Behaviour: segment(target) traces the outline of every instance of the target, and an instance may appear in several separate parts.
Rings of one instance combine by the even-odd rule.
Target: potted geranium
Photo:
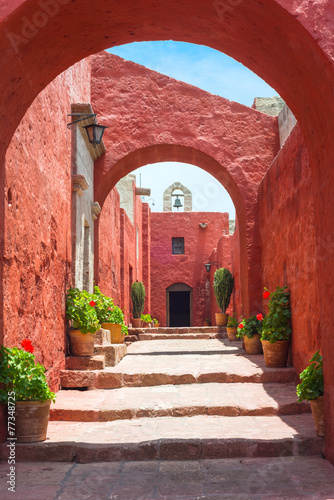
[[[314,420],[318,436],[324,437],[324,414],[323,399],[324,389],[323,366],[323,360],[318,350],[310,360],[310,364],[304,370],[300,375],[301,383],[297,385],[296,390],[299,404],[300,403],[305,400],[310,401],[312,413]]]
[[[46,437],[51,401],[55,402],[56,395],[50,391],[46,379],[44,366],[36,362],[32,344],[29,339],[25,339],[21,342],[22,350],[16,347],[10,348],[1,346],[0,353],[0,403],[7,405],[8,425],[9,436],[14,438],[20,442],[31,442],[44,441]]]
[[[159,321],[155,318],[153,318],[153,321],[154,327],[158,328],[160,326]]]
[[[145,300],[145,288],[143,283],[138,281],[132,282],[131,289],[132,311],[133,320],[132,323],[134,327],[140,328],[141,324],[141,314],[143,313]]]
[[[100,327],[95,307],[96,303],[91,294],[84,290],[82,291],[77,288],[70,288],[67,295],[66,304],[66,318],[72,323],[72,328],[69,332],[70,345],[71,351],[74,356],[92,356],[94,349],[94,336],[96,332]]]
[[[236,341],[237,339],[238,320],[234,312],[233,315],[228,317],[227,325],[226,329],[229,341]]]
[[[271,367],[285,367],[287,363],[288,352],[290,343],[291,331],[290,323],[291,313],[289,305],[289,292],[286,285],[282,287],[277,287],[275,291],[271,293],[265,288],[264,298],[268,297],[269,292],[269,313],[266,317],[263,322],[262,334],[261,338],[266,366]]]
[[[261,336],[263,317],[262,313],[247,319],[242,320],[238,327],[237,337],[243,339],[245,348],[247,354],[262,354]]]
[[[227,323],[228,314],[225,313],[229,305],[233,289],[234,283],[233,277],[231,273],[227,268],[221,268],[217,269],[214,275],[213,286],[216,299],[219,309],[221,309],[221,313],[215,313],[217,327],[218,326],[225,326]]]

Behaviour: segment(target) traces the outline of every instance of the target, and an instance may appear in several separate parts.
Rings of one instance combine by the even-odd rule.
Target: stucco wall
[[[315,251],[316,241],[314,230],[314,207],[311,195],[312,179],[307,151],[298,124],[291,133],[260,186],[259,193],[259,210],[262,250],[262,261],[263,283],[269,290],[274,290],[277,286],[287,284],[291,292],[292,326],[292,358],[298,374],[304,369],[313,353],[321,347],[321,343],[318,288],[316,266],[322,262],[317,262]],[[333,251],[333,246],[327,247],[325,237],[322,258],[326,260]]]
[[[71,168],[71,133],[66,127],[72,102],[90,102],[89,61],[85,60],[69,69],[50,84],[33,103],[16,131],[6,155],[4,256],[3,279],[4,309],[3,319],[4,337],[3,341],[6,346],[18,346],[23,338],[30,338],[34,346],[37,360],[45,365],[52,389],[58,389],[59,372],[64,366],[66,321],[65,316],[65,295],[71,279],[71,195],[72,191]]]
[[[92,204],[94,201],[94,186],[93,182],[94,174],[94,162],[87,147],[80,128],[77,125],[73,133],[76,135],[75,141],[76,173],[84,176],[88,184],[88,188],[84,190],[81,196],[74,192],[73,209],[75,212],[75,233],[74,237],[75,251],[75,286],[80,289],[85,289],[90,292],[93,292],[94,272],[94,221],[92,217]]]
[[[193,288],[193,312],[192,325],[197,326],[202,325],[203,319],[207,318],[210,310],[210,299],[209,274],[204,267],[204,263],[208,262],[214,246],[224,231],[228,234],[229,226],[227,213],[184,212],[176,213],[164,212],[164,213],[151,213],[151,311],[154,317],[158,319],[162,326],[166,325],[166,288],[175,283],[184,283]],[[180,255],[172,255],[172,237],[184,237],[185,253]],[[198,225],[203,222],[207,222],[207,228],[202,228]]]

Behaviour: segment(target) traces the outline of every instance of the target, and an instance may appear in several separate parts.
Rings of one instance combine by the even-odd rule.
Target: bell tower
[[[163,211],[165,212],[177,211],[192,211],[192,194],[190,190],[184,186],[179,182],[175,182],[164,191],[163,198]]]

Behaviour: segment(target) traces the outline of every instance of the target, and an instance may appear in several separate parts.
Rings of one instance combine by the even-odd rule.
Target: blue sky
[[[145,66],[153,70],[193,85],[212,93],[251,107],[255,97],[271,97],[278,94],[260,78],[235,60],[222,53],[208,47],[181,42],[165,41],[139,42],[111,48],[108,51],[121,57]],[[213,177],[197,167],[186,164],[168,163],[156,165],[149,165],[136,170],[137,184],[139,185],[139,173],[141,173],[141,183],[143,187],[151,187],[154,206],[149,202],[153,211],[162,211],[162,193],[172,183],[178,181],[188,187],[193,193],[193,209],[201,211],[217,211],[230,213],[230,218],[234,219],[234,206],[227,192]]]

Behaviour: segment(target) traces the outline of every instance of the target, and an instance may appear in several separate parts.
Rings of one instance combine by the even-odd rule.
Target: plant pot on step
[[[228,319],[228,314],[224,313],[215,313],[215,316],[216,326],[226,326]]]
[[[279,368],[286,367],[290,343],[290,340],[277,341],[271,344],[269,340],[261,340],[264,356],[266,366],[269,367]]]
[[[226,329],[229,341],[237,341],[238,339],[236,335],[237,335],[237,327],[226,327]]]
[[[135,328],[141,328],[142,324],[142,322],[141,318],[133,318],[132,321],[132,326]]]
[[[15,401],[15,436],[18,442],[23,442],[28,443],[44,441],[46,438],[47,430],[49,419],[51,399],[44,401]]]
[[[95,333],[89,333],[85,334],[78,330],[70,330],[69,334],[70,348],[71,352],[73,356],[92,356],[94,351],[94,347]]]
[[[110,331],[110,340],[111,344],[119,344],[124,342],[125,337],[125,333],[122,333],[122,326],[121,324],[107,323],[102,323],[101,327]]]
[[[262,354],[261,335],[259,334],[255,334],[250,338],[246,336],[243,337],[246,353],[249,354],[253,355]]]
[[[203,326],[206,327],[210,326],[211,325],[211,321],[209,320],[203,320]]]
[[[316,429],[317,434],[320,438],[325,436],[324,427],[324,415],[323,396],[319,396],[318,398],[311,400],[310,399],[311,409]]]

